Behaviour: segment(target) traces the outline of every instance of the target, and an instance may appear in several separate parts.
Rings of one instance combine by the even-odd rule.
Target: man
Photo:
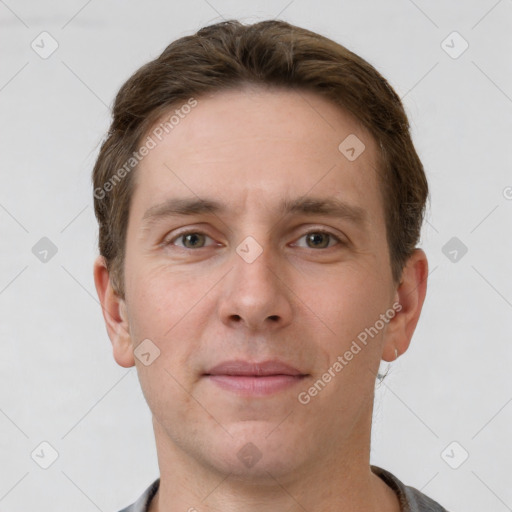
[[[229,20],[173,42],[159,58],[143,66],[120,88],[113,110],[113,122],[93,171],[95,209],[100,227],[100,254],[94,265],[95,282],[116,361],[125,368],[136,365],[142,388],[152,414],[161,477],[127,511],[368,511],[445,511],[443,507],[385,470],[369,464],[371,426],[375,381],[381,360],[392,361],[407,350],[425,299],[428,268],[425,253],[417,247],[428,189],[423,168],[410,138],[408,121],[398,96],[370,64],[331,40],[278,20],[249,25]]]

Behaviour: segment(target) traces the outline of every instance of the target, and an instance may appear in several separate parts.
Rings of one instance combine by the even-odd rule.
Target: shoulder
[[[149,504],[151,500],[157,492],[159,485],[160,481],[161,480],[157,479],[148,487],[135,503],[121,510],[120,512],[147,512]]]
[[[404,485],[397,477],[385,469],[372,465],[371,468],[373,473],[380,477],[383,481],[393,489],[397,495],[401,506],[401,512],[450,512],[432,499],[418,490],[412,487]],[[148,487],[135,503],[121,510],[120,512],[147,512],[149,503],[158,490],[160,480],[158,478]]]
[[[438,503],[420,491],[413,487],[404,485],[397,477],[385,469],[372,465],[371,466],[372,472],[378,476],[390,487],[395,491],[399,500],[401,507],[401,512],[449,512]]]

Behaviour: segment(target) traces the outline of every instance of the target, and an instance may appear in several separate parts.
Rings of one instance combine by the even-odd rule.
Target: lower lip
[[[215,375],[207,375],[209,379],[221,388],[245,395],[257,395],[262,396],[271,394],[291,387],[302,381],[305,376],[301,375],[294,376],[290,375],[281,375],[261,376],[257,377],[247,376]]]

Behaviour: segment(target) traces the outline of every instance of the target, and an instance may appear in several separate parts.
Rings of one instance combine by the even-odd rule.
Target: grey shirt
[[[397,495],[400,505],[401,512],[448,512],[446,509],[430,498],[416,489],[405,485],[391,473],[377,466],[371,465],[372,472],[379,476],[388,486],[394,490]],[[147,512],[149,507],[149,503],[158,490],[159,480],[155,480],[135,503],[119,512]]]

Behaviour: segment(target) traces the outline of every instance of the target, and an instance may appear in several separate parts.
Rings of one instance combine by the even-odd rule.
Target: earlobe
[[[97,292],[100,301],[108,335],[112,344],[114,358],[119,365],[125,367],[131,367],[135,365],[132,343],[129,330],[129,326],[125,301],[114,291],[106,265],[104,257],[100,255],[96,259],[94,263],[94,279]]]
[[[424,251],[420,249],[415,249],[404,267],[400,284],[396,291],[395,299],[400,305],[400,309],[387,327],[387,337],[385,345],[383,349],[383,359],[387,361],[395,361],[395,348],[399,355],[403,354],[408,348],[420,316],[427,290],[428,262]]]

